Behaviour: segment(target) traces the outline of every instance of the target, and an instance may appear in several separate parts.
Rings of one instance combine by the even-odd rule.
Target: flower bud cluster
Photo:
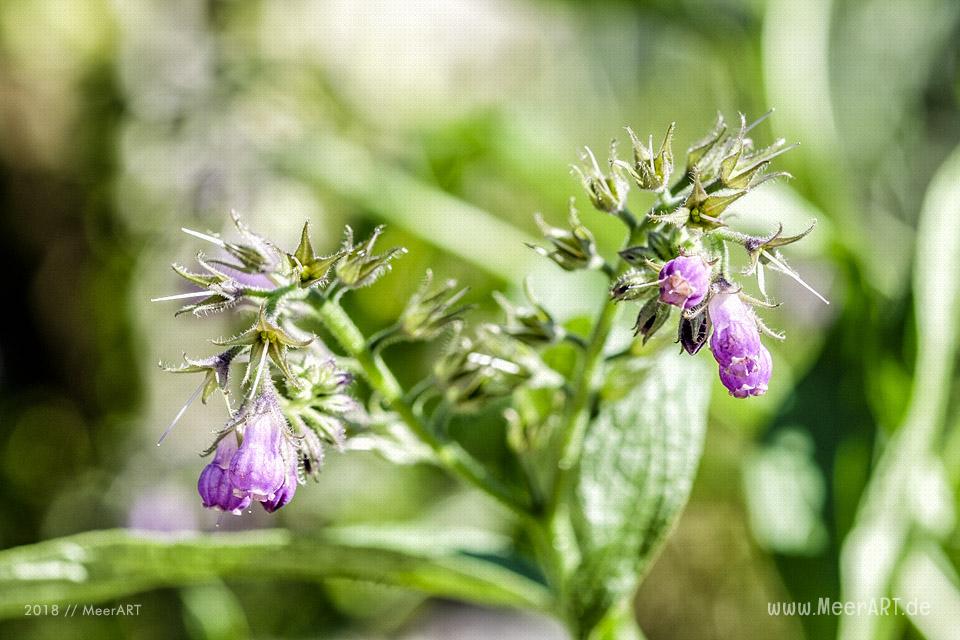
[[[352,228],[348,226],[345,231],[345,235],[341,251],[343,257],[336,262],[336,275],[339,282],[347,288],[354,289],[369,286],[389,271],[392,267],[392,261],[406,253],[406,249],[402,247],[393,248],[382,254],[377,255],[373,253],[375,243],[384,230],[384,226],[378,226],[366,242],[355,243]]]
[[[438,286],[433,285],[433,271],[428,269],[423,283],[410,299],[401,315],[395,331],[391,333],[398,339],[407,340],[429,340],[440,336],[450,324],[459,321],[471,306],[465,305],[457,306],[469,289],[465,287],[459,288],[456,280],[448,279]]]
[[[434,374],[447,402],[463,410],[472,410],[478,408],[491,399],[508,396],[521,387],[530,388],[557,387],[562,384],[562,378],[548,367],[531,347],[507,334],[501,327],[491,324],[482,324],[471,337],[459,333],[451,342],[445,354],[439,359],[434,368]]]
[[[673,134],[675,127],[675,123],[671,123],[665,135],[658,152],[654,153],[652,135],[647,143],[642,142],[632,129],[628,127],[627,131],[633,145],[634,161],[632,165],[619,161],[614,161],[620,166],[624,167],[633,178],[641,189],[657,192],[661,192],[667,188],[674,168],[674,159],[672,147]]]
[[[232,337],[212,341],[226,350],[206,359],[185,358],[185,364],[167,371],[204,374],[200,385],[159,440],[163,440],[195,398],[201,397],[204,402],[218,389],[224,397],[231,418],[207,453],[215,454],[197,481],[203,506],[237,514],[256,501],[271,513],[289,502],[306,475],[316,477],[323,460],[325,443],[342,447],[346,437],[345,417],[358,411],[359,405],[346,391],[353,377],[337,367],[333,357],[316,355],[325,352],[312,335],[305,335],[296,323],[304,300],[311,296],[332,296],[344,290],[368,285],[388,270],[390,261],[404,251],[395,248],[377,256],[372,249],[382,229],[377,229],[369,240],[356,245],[349,227],[342,247],[330,256],[317,255],[310,242],[309,226],[305,224],[298,247],[288,254],[249,230],[234,213],[233,221],[242,240],[230,243],[213,234],[188,232],[216,245],[225,253],[222,259],[197,258],[204,272],[195,274],[176,264],[174,270],[202,291],[174,296],[204,298],[180,310],[201,314],[235,308],[256,311],[252,325]],[[236,365],[242,367],[239,408],[234,411],[231,369]]]
[[[741,114],[739,127],[731,130],[721,114],[711,132],[688,148],[685,174],[672,186],[668,184],[675,165],[672,148],[674,125],[670,125],[656,154],[651,140],[644,142],[628,128],[635,153],[632,165],[612,158],[610,167],[625,170],[641,189],[657,193],[657,201],[639,224],[621,207],[620,216],[631,225],[630,242],[618,255],[629,268],[621,269],[611,283],[610,296],[615,302],[634,301],[641,305],[634,328],[645,344],[666,323],[674,306],[681,310],[676,339],[687,353],[696,354],[708,341],[719,367],[721,381],[731,394],[739,398],[761,395],[767,390],[772,370],[771,355],[760,342],[760,331],[782,338],[765,327],[743,300],[774,306],[739,293],[739,287],[730,283],[728,244],[742,247],[750,260],[745,275],[756,275],[761,294],[765,299],[764,268],[772,269],[791,277],[824,301],[786,262],[779,249],[800,240],[812,230],[813,225],[797,235],[784,236],[782,224],[769,236],[749,236],[727,228],[727,209],[753,189],[774,178],[789,177],[786,173],[769,171],[772,160],[792,148],[781,138],[768,147],[757,147],[748,134],[763,118],[749,125]]]
[[[217,247],[222,255],[216,258],[209,258],[202,252],[197,255],[196,261],[202,271],[195,272],[180,264],[173,264],[174,271],[198,290],[157,298],[153,301],[194,300],[178,310],[177,314],[189,312],[199,316],[226,311],[244,305],[257,307],[281,297],[294,297],[305,290],[324,287],[334,284],[345,289],[354,289],[370,285],[390,270],[392,261],[406,253],[406,249],[399,247],[392,248],[381,254],[374,253],[374,246],[384,227],[377,227],[368,240],[356,243],[351,227],[346,227],[342,246],[330,255],[319,255],[313,249],[309,235],[309,223],[305,223],[298,246],[292,253],[280,250],[272,243],[250,230],[233,211],[232,220],[241,240],[234,242],[223,240],[219,234],[183,229],[189,235],[206,241]]]
[[[594,236],[580,220],[572,199],[568,219],[570,225],[567,229],[554,227],[546,223],[540,214],[535,214],[535,220],[545,238],[552,246],[552,250],[531,244],[527,245],[539,254],[551,260],[566,271],[598,269],[604,266],[604,259],[598,254]]]
[[[572,166],[573,171],[578,175],[593,205],[597,210],[616,215],[625,210],[629,188],[629,184],[622,174],[621,169],[616,160],[615,144],[611,144],[610,170],[607,174],[602,171],[596,158],[590,149],[586,148],[582,156],[583,167]]]
[[[501,327],[506,334],[528,345],[542,345],[555,343],[567,336],[566,330],[556,321],[552,315],[536,298],[531,290],[529,278],[524,283],[524,291],[530,306],[523,306],[515,304],[501,294],[494,292],[494,298],[506,314],[506,321]]]

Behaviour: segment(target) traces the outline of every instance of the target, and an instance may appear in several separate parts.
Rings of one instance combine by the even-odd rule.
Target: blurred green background
[[[600,278],[564,275],[522,245],[537,233],[531,213],[562,222],[571,193],[606,249],[620,242],[618,223],[591,211],[568,167],[583,144],[604,153],[612,136],[625,140],[624,126],[659,135],[674,120],[681,149],[707,131],[719,108],[728,116],[778,111],[754,133],[760,143],[782,137],[803,143],[779,162],[796,179],[761,189],[738,203],[738,228],[768,230],[781,220],[790,234],[817,217],[815,234],[787,251],[797,269],[833,302],[828,307],[773,273],[767,280],[784,307],[764,315],[789,338],[774,346],[775,378],[766,397],[744,401],[729,399],[715,381],[706,451],[691,503],[637,600],[638,617],[649,639],[825,639],[838,634],[838,618],[770,616],[767,602],[841,598],[841,550],[880,452],[907,416],[912,389],[936,384],[947,395],[933,462],[953,486],[960,477],[957,382],[915,366],[919,343],[932,350],[954,343],[959,322],[949,315],[935,336],[918,333],[914,305],[916,228],[930,179],[960,140],[960,5],[954,0],[678,0],[579,3],[542,0],[375,1],[2,0],[0,12],[0,253],[6,293],[0,332],[0,549],[95,528],[123,526],[161,530],[215,530],[216,516],[200,510],[194,485],[210,430],[224,420],[222,406],[195,406],[161,448],[154,441],[192,390],[193,380],[163,375],[155,364],[208,353],[208,338],[232,331],[222,319],[172,318],[173,306],[147,302],[175,288],[170,260],[189,261],[199,247],[179,227],[225,231],[231,207],[262,233],[293,248],[303,219],[313,222],[316,245],[334,247],[346,222],[363,232],[388,223],[387,241],[411,249],[388,278],[348,299],[351,311],[366,332],[391,322],[428,267],[469,284],[479,317],[495,313],[488,294],[496,289],[516,296],[523,273],[532,272],[534,289],[562,318],[590,311],[605,294]],[[287,583],[214,585],[144,594],[139,618],[18,619],[0,623],[0,636],[23,638],[318,637],[382,638],[562,638],[556,624],[530,616],[469,608],[382,587]],[[427,518],[438,526],[467,523],[506,534],[503,514],[430,468],[393,466],[368,453],[331,454],[321,480],[273,519],[260,513],[224,520],[223,529],[282,526],[307,531],[326,525]],[[414,381],[427,369],[436,344],[390,352],[399,376]],[[939,508],[945,576],[959,556],[951,497]],[[890,637],[953,638],[901,619],[889,629]],[[960,628],[960,597],[942,588],[944,629]],[[949,274],[938,286],[948,295],[958,274]]]

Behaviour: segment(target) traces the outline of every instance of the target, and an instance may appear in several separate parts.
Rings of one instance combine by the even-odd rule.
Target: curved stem
[[[619,210],[616,214],[627,226],[631,233],[636,229],[639,223],[634,215],[628,209],[624,208]]]
[[[531,517],[525,501],[492,476],[465,450],[456,443],[442,440],[424,423],[405,399],[405,392],[380,355],[372,353],[368,348],[366,339],[339,304],[316,293],[309,300],[319,319],[349,355],[357,361],[368,384],[380,394],[390,409],[396,413],[418,438],[432,449],[439,463],[451,472],[483,491],[514,512],[526,519]]]
[[[370,336],[367,340],[368,347],[371,351],[376,352],[386,345],[386,341],[395,335],[396,335],[399,329],[399,323],[396,323],[384,328]]]
[[[553,541],[550,560],[558,572],[565,573],[577,565],[579,552],[565,499],[572,487],[590,420],[591,401],[596,391],[598,375],[604,364],[604,350],[618,310],[614,301],[605,298],[584,351],[580,374],[574,384],[574,392],[566,418],[561,430],[560,456],[549,501],[546,506],[545,522]],[[638,224],[631,228],[624,243],[624,249],[643,239],[653,223],[649,216],[645,216]],[[612,273],[613,279],[629,266],[621,257]],[[663,201],[666,194],[662,194],[658,206],[665,206]]]
[[[575,385],[575,391],[567,421],[559,465],[562,474],[574,466],[579,456],[589,419],[589,401],[595,387],[596,374],[600,367],[604,348],[616,314],[616,307],[614,301],[605,301],[586,348],[582,367]]]
[[[585,339],[578,335],[570,333],[566,333],[563,337],[563,340],[572,344],[581,349],[586,349],[588,345],[587,341]]]

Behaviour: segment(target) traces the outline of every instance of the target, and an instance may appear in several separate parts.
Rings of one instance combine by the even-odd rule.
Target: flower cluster
[[[340,416],[358,409],[355,401],[343,392],[353,379],[351,375],[337,368],[333,360],[321,362],[308,353],[303,364],[293,365],[292,392],[281,398],[271,379],[267,378],[258,394],[245,402],[216,437],[211,462],[202,470],[198,482],[198,490],[204,507],[238,515],[254,502],[259,502],[265,510],[272,513],[291,501],[305,476],[316,477],[323,460],[325,442],[341,447],[346,437],[346,430]]]
[[[349,426],[403,423],[434,458],[481,487],[486,482],[467,451],[445,436],[446,420],[456,412],[482,411],[492,405],[501,410],[507,426],[507,444],[518,454],[551,458],[557,436],[563,449],[560,465],[573,465],[594,399],[593,380],[608,358],[635,354],[664,327],[672,315],[679,316],[676,335],[683,351],[694,356],[708,343],[724,386],[737,399],[765,394],[773,371],[772,355],[761,342],[761,333],[783,339],[764,325],[754,309],[771,305],[764,288],[765,268],[782,273],[812,290],[785,261],[780,249],[804,238],[814,225],[795,235],[784,235],[782,224],[768,235],[752,236],[729,229],[727,208],[758,186],[786,174],[769,171],[771,161],[790,148],[781,140],[761,149],[746,135],[755,127],[741,116],[739,127],[731,130],[721,116],[710,134],[688,148],[685,166],[673,155],[674,124],[670,125],[658,147],[627,129],[634,149],[631,163],[616,158],[614,144],[605,169],[588,149],[578,174],[594,208],[620,219],[629,230],[617,262],[608,262],[571,202],[566,227],[555,227],[536,216],[546,243],[531,248],[567,271],[595,270],[609,277],[611,301],[639,303],[634,329],[641,341],[618,355],[604,353],[616,308],[607,301],[589,333],[577,321],[559,322],[524,283],[528,302],[519,305],[496,293],[505,320],[466,329],[466,290],[452,280],[434,280],[431,270],[394,323],[370,337],[363,336],[338,302],[345,292],[368,286],[388,272],[406,249],[376,250],[382,227],[360,242],[348,226],[341,247],[329,254],[316,253],[306,224],[296,248],[290,253],[252,232],[234,215],[238,241],[228,241],[217,234],[185,231],[216,246],[216,256],[197,255],[197,270],[173,265],[191,289],[157,300],[188,300],[180,311],[202,316],[223,311],[249,312],[252,323],[231,337],[214,340],[222,352],[206,358],[189,358],[173,372],[202,374],[199,386],[161,437],[161,442],[196,397],[205,402],[218,390],[226,402],[229,418],[205,454],[213,454],[196,484],[204,507],[238,515],[257,501],[269,513],[288,505],[307,476],[317,478],[327,445],[343,448]],[[383,360],[383,352],[397,342],[429,341],[452,334],[428,378],[405,391]],[[756,275],[760,296],[748,296],[730,273],[729,246],[739,246],[747,253],[745,275]],[[369,413],[347,392],[353,378],[343,367],[360,370],[370,392]],[[655,198],[645,216],[636,217],[627,206],[632,183]],[[307,318],[321,323],[348,359],[341,359],[304,328]],[[551,473],[531,477],[532,503],[548,495]],[[367,441],[403,447],[404,438],[389,429],[367,436]],[[525,502],[498,488],[495,496],[514,507]],[[394,458],[425,459],[421,451]]]
[[[767,300],[764,282],[765,268],[780,272],[792,278],[825,302],[787,263],[779,249],[800,240],[813,230],[814,223],[799,234],[784,237],[782,224],[767,236],[752,236],[731,230],[727,224],[727,208],[751,191],[772,179],[790,177],[786,173],[769,171],[772,160],[792,148],[782,139],[767,147],[757,147],[747,134],[767,116],[749,125],[741,114],[739,127],[731,130],[721,114],[711,132],[687,149],[686,171],[670,186],[676,164],[672,147],[675,126],[671,123],[657,151],[651,138],[644,142],[628,127],[633,149],[633,162],[617,160],[613,144],[607,173],[588,149],[584,155],[586,166],[576,170],[595,209],[621,218],[631,231],[618,268],[597,257],[590,232],[574,217],[570,226],[578,233],[556,230],[541,223],[547,237],[558,248],[553,252],[539,251],[568,269],[601,268],[614,279],[609,293],[615,302],[635,301],[641,304],[634,328],[645,343],[665,325],[674,307],[681,310],[676,339],[688,354],[696,354],[707,342],[719,367],[721,383],[737,398],[762,395],[767,390],[772,371],[771,353],[760,342],[761,332],[781,340],[783,336],[768,329],[752,309],[757,306],[776,306]],[[749,258],[745,275],[755,275],[762,298],[749,297],[733,281],[729,265],[729,245],[741,246]],[[657,198],[645,216],[638,220],[627,208],[629,180]],[[589,238],[589,243],[572,244],[574,238]],[[569,247],[589,247],[573,252]]]
[[[289,428],[272,385],[267,386],[238,416],[217,445],[214,458],[199,475],[198,488],[204,507],[237,514],[254,501],[260,502],[267,511],[272,512],[286,504],[294,496],[298,482],[298,460]],[[234,431],[241,441],[238,448]]]
[[[219,247],[223,255],[213,258],[197,255],[202,274],[174,264],[174,270],[199,290],[157,299],[201,299],[179,310],[201,316],[220,311],[249,309],[254,315],[253,325],[232,337],[212,341],[226,349],[217,355],[200,359],[185,358],[184,365],[166,370],[178,373],[202,373],[202,382],[160,438],[159,445],[197,397],[205,403],[214,392],[221,391],[230,417],[223,428],[215,431],[214,443],[204,454],[214,454],[200,474],[197,486],[203,507],[238,515],[256,501],[271,514],[289,503],[307,476],[316,478],[323,461],[326,444],[342,447],[346,437],[344,418],[359,413],[359,406],[346,391],[352,379],[312,336],[303,335],[294,322],[297,306],[322,289],[325,295],[369,284],[389,269],[389,262],[403,251],[395,250],[376,256],[372,251],[379,229],[370,240],[355,246],[350,230],[340,250],[328,256],[317,256],[310,243],[308,226],[304,227],[299,245],[292,254],[284,252],[248,229],[234,214],[240,243],[227,242],[214,234],[186,231]],[[244,372],[237,386],[230,370],[239,365]],[[235,410],[231,399],[237,389],[241,392],[239,405]]]

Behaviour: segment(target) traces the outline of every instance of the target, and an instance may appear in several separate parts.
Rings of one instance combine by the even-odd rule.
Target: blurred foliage
[[[0,254],[8,297],[0,328],[0,491],[7,507],[0,521],[0,545],[4,548],[95,528],[214,529],[194,497],[196,454],[222,417],[214,408],[195,408],[160,450],[152,443],[186,396],[189,383],[160,378],[156,358],[173,361],[184,346],[202,347],[196,323],[171,324],[167,309],[146,302],[170,287],[172,273],[155,268],[172,256],[190,258],[180,226],[217,230],[231,207],[268,235],[293,241],[306,218],[333,249],[346,222],[363,234],[386,221],[388,241],[411,249],[388,278],[350,300],[351,311],[371,333],[394,318],[427,269],[470,285],[480,318],[497,312],[488,293],[502,289],[518,300],[520,276],[530,270],[537,295],[564,323],[589,310],[605,294],[598,278],[561,279],[522,244],[536,232],[532,212],[559,224],[577,180],[566,173],[580,145],[602,148],[627,125],[644,133],[678,121],[678,149],[711,123],[717,113],[777,111],[757,136],[802,142],[782,163],[796,178],[741,201],[744,221],[769,230],[773,219],[821,221],[796,264],[833,303],[825,308],[788,281],[768,284],[791,312],[768,315],[790,338],[775,346],[776,386],[765,397],[740,403],[714,387],[705,454],[690,507],[640,595],[637,608],[649,638],[828,638],[837,634],[838,619],[828,616],[788,619],[768,616],[765,602],[849,596],[850,575],[841,576],[841,548],[856,521],[863,493],[900,426],[917,422],[915,391],[937,386],[943,403],[928,451],[955,487],[960,473],[960,411],[952,350],[935,372],[917,349],[945,349],[913,306],[939,304],[914,288],[949,245],[915,241],[921,207],[930,179],[960,141],[960,6],[952,0],[703,0],[583,3],[524,0],[398,3],[315,0],[261,2],[5,0],[0,6]],[[3,637],[210,637],[410,634],[428,617],[420,597],[334,582],[322,587],[282,581],[165,589],[138,596],[144,615],[126,619],[16,619],[0,624]],[[459,523],[510,536],[500,512],[426,468],[391,466],[367,454],[332,455],[319,487],[274,519],[254,515],[223,522],[223,528],[285,527],[305,531],[372,520],[404,521],[422,515],[439,528]],[[894,623],[884,637],[948,638],[959,623],[953,575],[960,555],[952,526],[933,546],[911,550],[894,590],[924,594],[953,619]],[[391,357],[400,376],[413,381],[426,370],[440,344],[398,348]],[[592,215],[585,221],[608,250],[617,240],[616,221]],[[938,216],[955,215],[956,197],[927,206],[927,225],[940,230]],[[489,439],[459,423],[465,442],[495,458]],[[956,271],[931,286],[942,297],[956,287]],[[956,315],[943,318],[934,330],[957,336]],[[390,600],[390,616],[372,614]]]

